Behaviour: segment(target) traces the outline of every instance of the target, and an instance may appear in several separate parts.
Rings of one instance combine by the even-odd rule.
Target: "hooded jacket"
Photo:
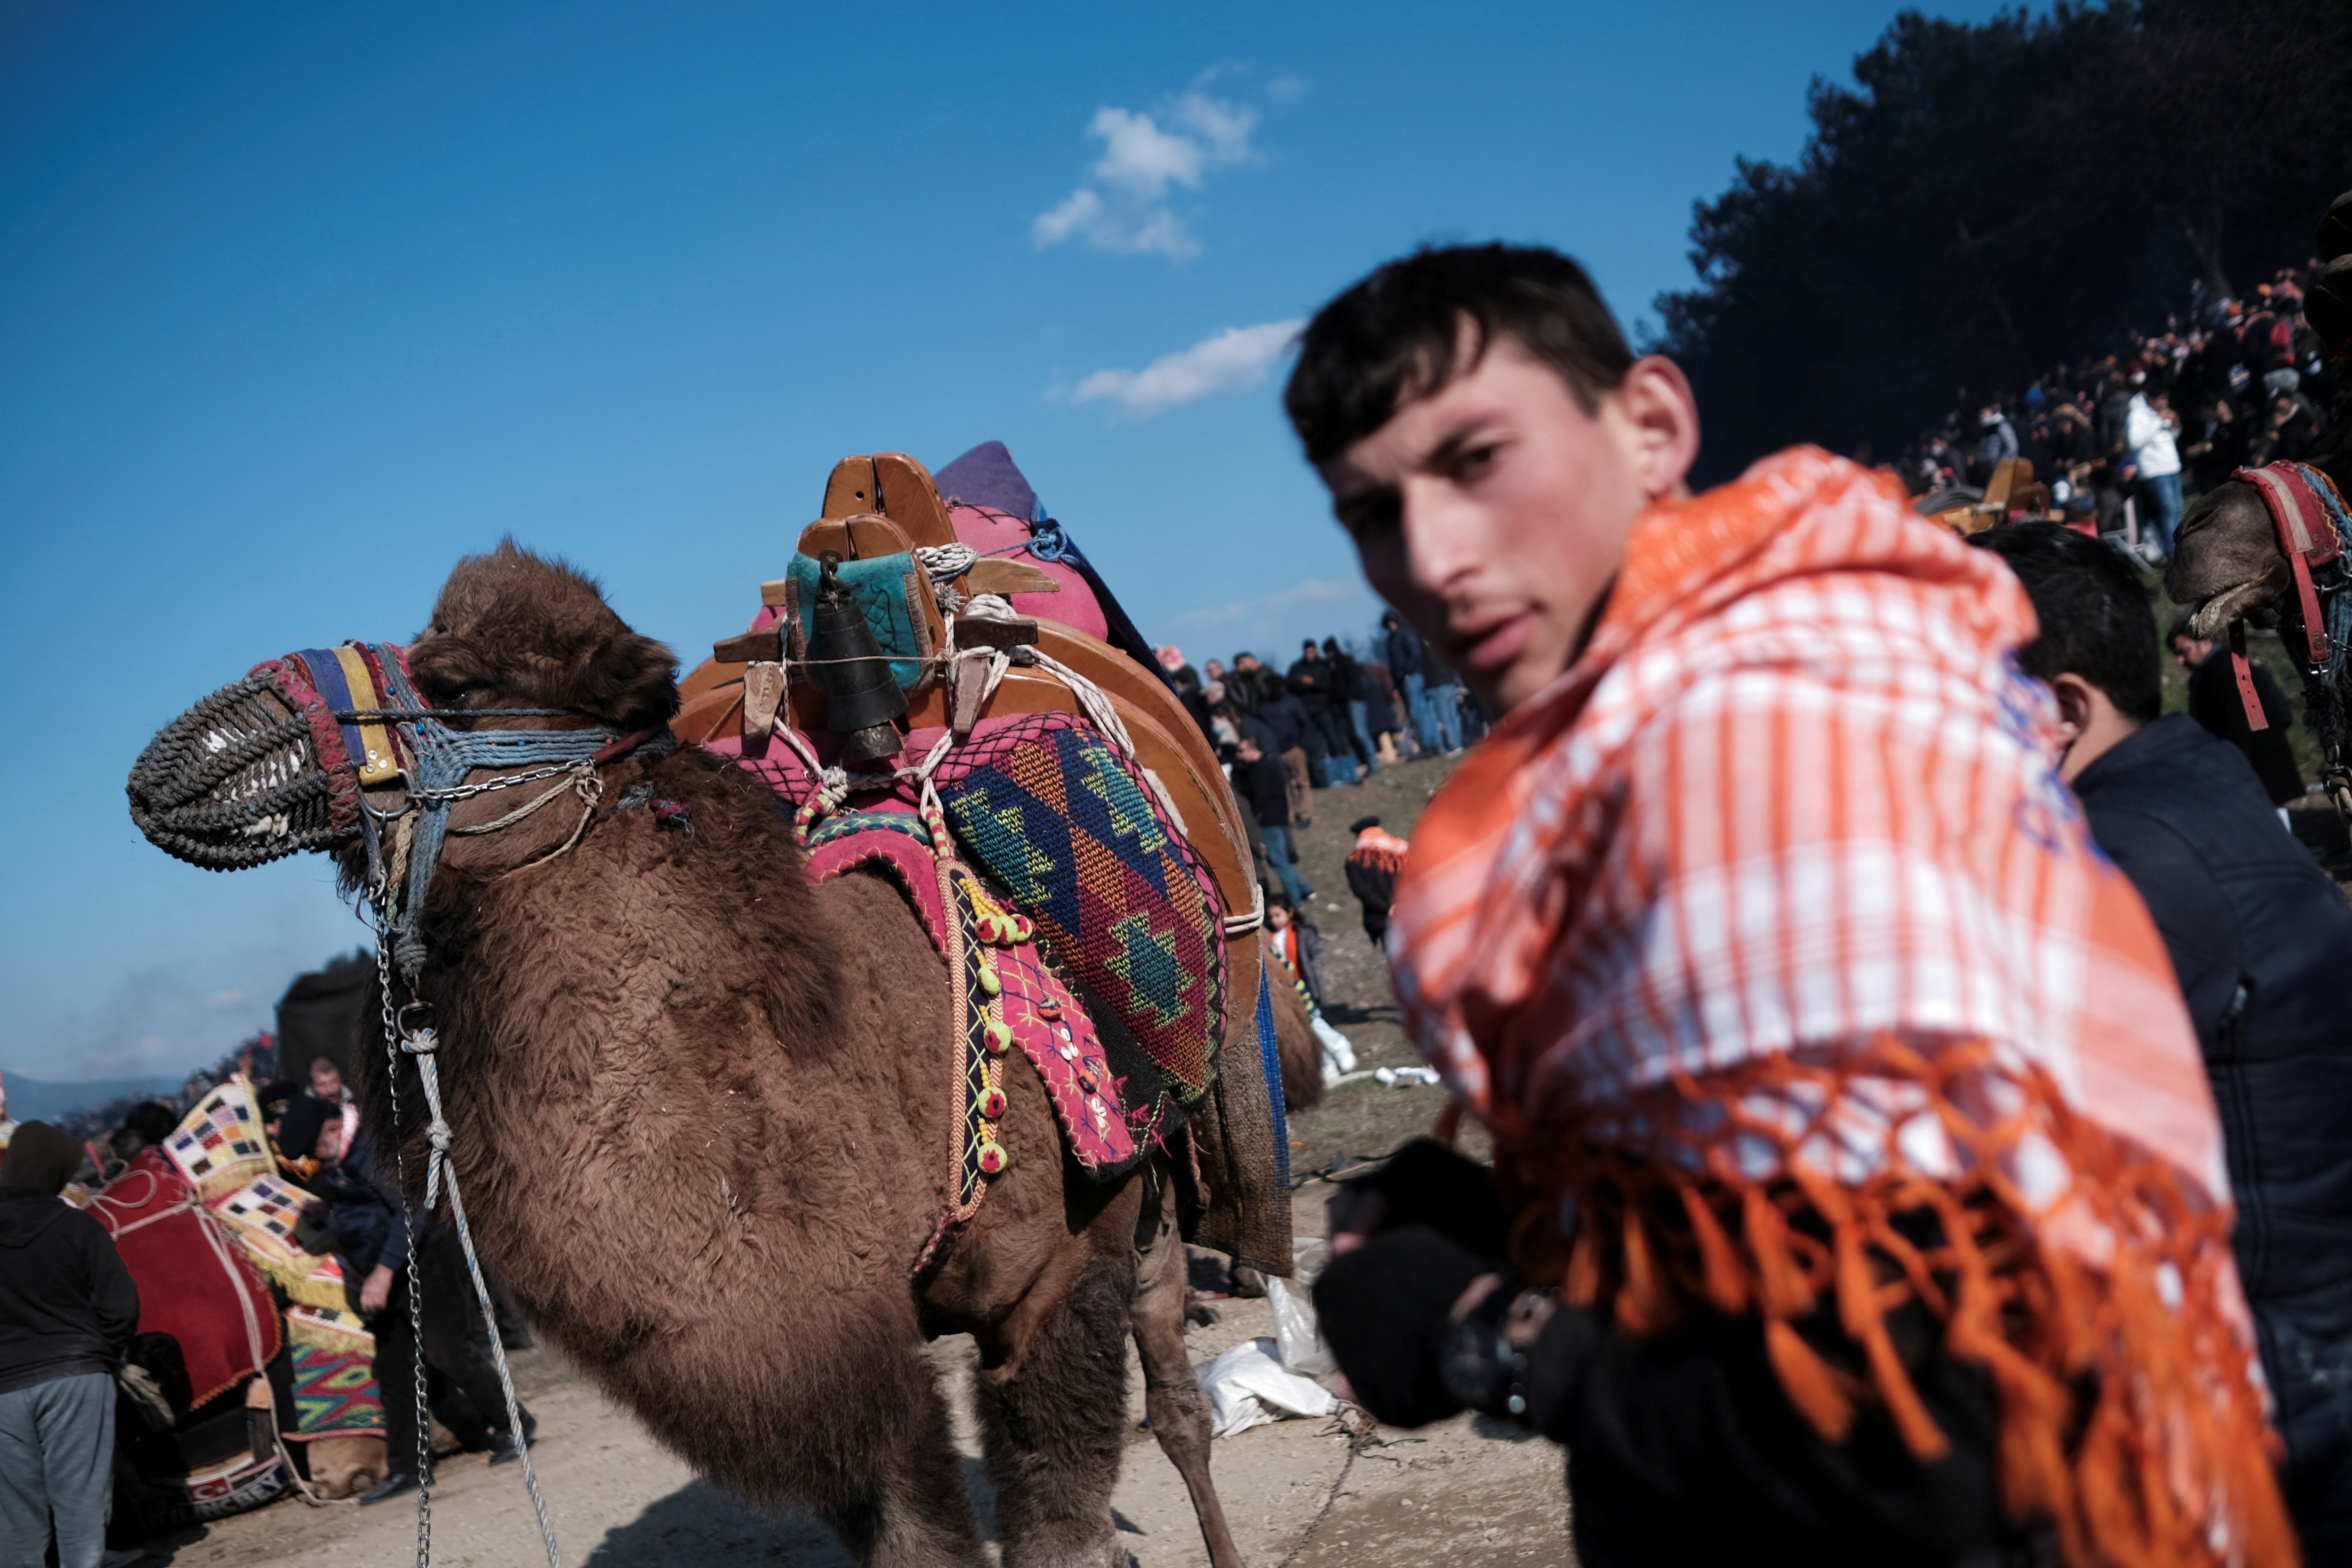
[[[0,1165],[0,1394],[87,1373],[111,1373],[136,1329],[140,1312],[138,1289],[103,1226],[58,1198],[70,1161],[59,1159],[55,1144],[79,1155],[67,1135],[43,1122],[19,1125],[13,1135],[7,1164]]]

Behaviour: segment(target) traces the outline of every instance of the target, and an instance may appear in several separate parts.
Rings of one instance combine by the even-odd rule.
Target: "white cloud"
[[[1105,144],[1103,154],[1089,169],[1087,181],[1033,222],[1033,240],[1042,249],[1078,237],[1094,248],[1114,254],[1161,254],[1177,260],[1199,254],[1200,245],[1171,202],[1173,188],[1199,192],[1209,172],[1253,162],[1259,156],[1250,143],[1256,121],[1255,110],[1192,89],[1173,100],[1158,115],[1109,106],[1099,108],[1087,132]]]
[[[242,989],[231,987],[215,990],[205,997],[203,1005],[208,1011],[220,1011],[242,1006],[247,999],[247,994]]]
[[[1111,398],[1139,416],[1147,416],[1214,394],[1240,390],[1257,384],[1288,347],[1304,323],[1297,319],[1222,331],[1192,347],[1160,358],[1140,371],[1109,369],[1094,372],[1080,382],[1072,395],[1075,402]]]

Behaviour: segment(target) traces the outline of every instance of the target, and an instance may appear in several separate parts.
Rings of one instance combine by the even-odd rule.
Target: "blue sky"
[[[1510,238],[1555,244],[1583,258],[1623,317],[1684,284],[1690,204],[1724,188],[1738,155],[1787,159],[1802,144],[1807,79],[1842,75],[1894,16],[1891,4],[1397,6],[978,7],[527,5],[100,6],[25,0],[0,11],[0,693],[16,763],[1,770],[0,1067],[53,1079],[184,1068],[265,1024],[288,979],[362,939],[315,858],[225,877],[173,863],[131,828],[121,787],[153,729],[263,658],[352,637],[405,638],[455,558],[509,533],[596,573],[620,613],[693,662],[747,619],[845,452],[905,448],[936,467],[981,439],[1003,439],[1146,630],[1198,658],[1366,628],[1376,611],[1278,415],[1284,327],[1378,260],[1425,240]]]

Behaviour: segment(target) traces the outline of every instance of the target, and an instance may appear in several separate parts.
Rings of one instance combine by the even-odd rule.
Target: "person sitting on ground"
[[[2209,640],[2196,637],[2185,620],[2175,626],[2168,639],[2175,658],[2190,671],[2188,713],[2206,731],[2236,746],[2245,755],[2273,805],[2282,809],[2306,794],[2306,785],[2287,734],[2294,717],[2287,698],[2265,667],[2249,659],[2249,670],[2267,727],[2260,731],[2252,730],[2228,650]]]
[[[1310,912],[1295,907],[1287,896],[1276,893],[1268,897],[1265,914],[1266,929],[1276,954],[1306,1005],[1310,1023],[1322,1048],[1322,1075],[1327,1086],[1356,1068],[1357,1058],[1351,1042],[1329,1022],[1323,1010],[1324,985],[1320,931]]]
[[[2352,1562],[2352,1430],[2341,1417],[2340,1370],[2352,1366],[2352,1083],[2343,1070],[2345,1020],[2352,1017],[2352,906],[2298,842],[2281,831],[2261,781],[2244,755],[2184,714],[2160,715],[2160,658],[2147,593],[2118,556],[2088,542],[2023,524],[1979,535],[1974,542],[2007,561],[2032,597],[2041,631],[2018,655],[2021,667],[2053,689],[2067,747],[2061,770],[2086,811],[2092,836],[2138,889],[2163,938],[2221,1106],[2231,1184],[2238,1205],[2232,1244],[2258,1326],[2263,1366],[2286,1447],[2285,1491],[2308,1564]]]
[[[1419,816],[1392,909],[1388,947],[1408,1035],[1496,1142],[1492,1173],[1428,1143],[1334,1198],[1331,1262],[1313,1288],[1324,1333],[1358,1402],[1384,1422],[1414,1426],[1470,1407],[1565,1442],[1576,1551],[1587,1568],[1734,1563],[2284,1564],[2292,1559],[2229,1239],[2220,1123],[2163,943],[2130,884],[2099,851],[2055,771],[2059,714],[2009,654],[2033,633],[2032,607],[2000,563],[1909,511],[1896,482],[1814,448],[1786,450],[1697,498],[1683,483],[1698,450],[1696,404],[1671,360],[1633,356],[1581,268],[1549,249],[1490,246],[1425,251],[1386,265],[1324,307],[1307,326],[1285,403],[1373,585],[1501,717]]]
[[[282,1173],[297,1184],[310,1191],[314,1176],[341,1159],[343,1150],[340,1109],[304,1091],[289,1098],[275,1123],[265,1122]]]
[[[1255,814],[1272,873],[1294,905],[1301,905],[1313,897],[1313,889],[1306,885],[1296,866],[1290,827],[1291,794],[1289,774],[1281,763],[1265,753],[1256,738],[1245,732],[1239,745],[1233,781],[1235,791],[1249,805]]]
[[[0,1165],[0,1562],[16,1568],[37,1568],[53,1541],[58,1568],[97,1568],[107,1557],[104,1542],[112,1502],[117,1369],[130,1345],[140,1317],[139,1291],[104,1225],[58,1199],[85,1152],[68,1134],[37,1120],[16,1125]]]
[[[478,1300],[455,1231],[420,1213],[405,1216],[385,1173],[375,1168],[365,1133],[344,1149],[338,1107],[305,1094],[289,1103],[277,1143],[289,1175],[320,1199],[348,1279],[356,1282],[351,1305],[366,1320],[376,1339],[375,1372],[383,1397],[388,1471],[359,1501],[373,1506],[418,1488],[420,1431],[414,1395],[418,1353],[440,1378],[433,1406],[467,1448],[488,1448],[492,1465],[513,1462],[522,1451],[511,1427]],[[408,1275],[416,1272],[416,1303],[424,1331],[421,1348],[412,1326]],[[521,1408],[525,1438],[536,1433],[537,1421]],[[306,1147],[308,1155],[289,1162],[286,1152]]]
[[[288,1080],[272,1080],[255,1091],[255,1102],[266,1136],[276,1149],[286,1111],[295,1100],[307,1097],[307,1091],[301,1084]]]
[[[1384,942],[1396,879],[1403,863],[1406,841],[1384,831],[1377,816],[1364,816],[1349,825],[1354,840],[1345,863],[1350,889],[1360,903],[1364,931],[1377,948]]]
[[[359,1132],[359,1111],[355,1098],[344,1082],[341,1067],[333,1057],[320,1053],[313,1056],[307,1069],[310,1094],[338,1110],[342,1127],[342,1142],[347,1148]]]

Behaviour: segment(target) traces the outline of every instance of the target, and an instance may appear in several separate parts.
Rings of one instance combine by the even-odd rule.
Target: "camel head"
[[[2165,589],[2175,602],[2196,607],[2191,625],[2199,637],[2213,638],[2240,616],[2275,626],[2293,579],[2269,511],[2252,486],[2231,480],[2200,497],[2183,517]],[[2352,191],[2337,197],[2315,237],[2315,253],[2325,263],[2304,303],[2304,316],[2331,357],[2342,365],[2352,353]],[[2352,494],[2352,375],[2341,376],[2335,417],[2327,433],[2302,460],[2326,472],[2347,494]]]
[[[420,694],[436,707],[458,709],[560,709],[607,728],[628,733],[666,723],[677,709],[675,658],[665,645],[632,631],[607,605],[595,584],[562,562],[543,559],[506,541],[488,553],[466,557],[456,566],[435,604],[430,622],[407,647],[408,668]],[[569,728],[571,720],[520,717],[495,721],[499,728]]]
[[[2231,480],[2201,496],[2182,517],[2173,561],[2165,578],[2166,592],[2176,603],[2196,606],[2190,621],[2194,636],[2208,639],[2219,638],[2231,621],[2243,617],[2263,626],[2275,626],[2281,604],[2292,583],[2290,567],[2279,545],[2274,523],[2265,504],[2251,485]]]
[[[383,742],[361,727],[362,708],[395,707],[384,667],[403,662],[419,697],[433,709],[478,711],[480,719],[447,716],[452,730],[562,730],[592,728],[632,734],[663,726],[677,710],[676,661],[666,647],[632,630],[608,607],[595,584],[562,562],[543,559],[507,542],[458,563],[437,599],[428,626],[406,649],[353,645],[268,660],[160,731],[133,769],[128,787],[133,819],[152,841],[179,858],[211,869],[242,868],[308,848],[332,853],[352,878],[364,859],[361,795],[386,808],[398,805],[403,789],[395,773],[369,774],[370,748]],[[540,714],[499,713],[514,709],[554,710]]]

